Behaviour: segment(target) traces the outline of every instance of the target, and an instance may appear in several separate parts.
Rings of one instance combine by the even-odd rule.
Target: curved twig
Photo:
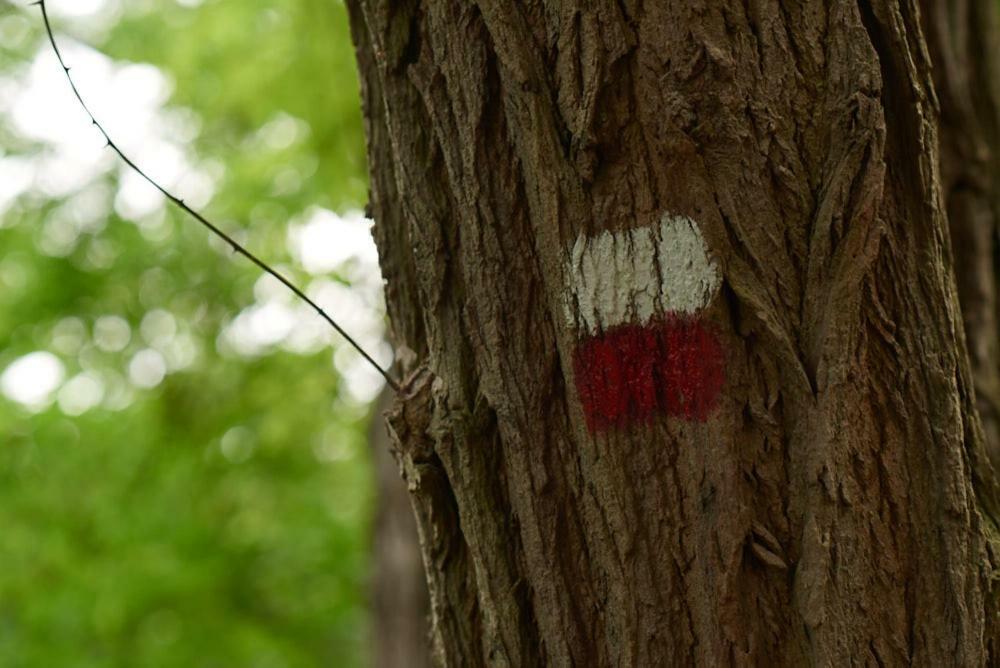
[[[135,164],[116,144],[88,107],[74,81],[60,51],[47,13],[45,0],[38,0],[30,4],[39,6],[48,38],[53,50],[75,96],[95,127],[99,130],[106,141],[106,146],[116,153],[123,162],[173,203],[229,245],[234,252],[244,256],[263,271],[276,279],[308,305],[351,345],[369,364],[376,369],[394,391],[399,391],[399,383],[369,355],[335,320],[293,283],[242,246],[237,241],[184,202],[167,190]]]

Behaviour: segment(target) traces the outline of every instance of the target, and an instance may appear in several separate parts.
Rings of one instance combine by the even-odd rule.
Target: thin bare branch
[[[30,4],[40,6],[44,24],[50,44],[76,98],[106,142],[106,146],[116,153],[124,163],[161,193],[170,201],[188,214],[212,233],[226,242],[234,252],[245,257],[262,270],[276,279],[308,305],[336,331],[373,367],[377,370],[393,390],[399,391],[399,383],[369,355],[356,340],[349,335],[338,323],[291,281],[250,252],[229,235],[158,183],[131,160],[112,139],[85,102],[72,77],[57,43],[47,11],[45,0],[38,0]]]

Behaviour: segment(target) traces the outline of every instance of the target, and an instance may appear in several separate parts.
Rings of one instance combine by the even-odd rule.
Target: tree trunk
[[[378,400],[369,438],[372,450],[376,480],[377,502],[373,529],[372,578],[370,591],[372,630],[371,646],[374,668],[423,668],[429,664],[428,622],[429,602],[417,532],[405,484],[400,478],[396,461],[391,454],[391,445],[381,415],[390,407],[393,393],[387,388]]]
[[[915,0],[718,0],[503,2],[496,0],[350,0],[367,119],[374,216],[391,322],[408,382],[389,419],[417,518],[430,589],[435,657],[443,665],[985,665],[1000,661],[997,588],[997,489],[976,402],[957,292],[944,196],[953,211],[962,206],[939,178],[938,113],[930,60]],[[990,157],[976,210],[992,214]]]
[[[942,188],[950,222],[957,273],[957,283],[979,411],[984,428],[987,449],[995,469],[1000,465],[1000,333],[998,291],[998,241],[1000,209],[1000,95],[997,60],[1000,49],[999,5],[993,0],[922,0],[923,21],[934,67],[935,86],[940,104],[940,154]]]

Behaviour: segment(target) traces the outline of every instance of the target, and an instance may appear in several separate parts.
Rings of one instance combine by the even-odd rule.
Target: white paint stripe
[[[565,317],[569,326],[580,326],[593,333],[626,323],[646,324],[657,314],[674,313],[692,314],[708,305],[720,287],[721,279],[716,263],[710,258],[699,226],[688,217],[664,214],[659,224],[615,233],[605,232],[593,237],[579,236],[569,250],[566,266],[569,282],[569,291],[565,304]]]

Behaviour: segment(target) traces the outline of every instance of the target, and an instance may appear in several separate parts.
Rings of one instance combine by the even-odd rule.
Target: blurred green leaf
[[[202,228],[160,204],[140,215],[128,209],[129,178],[121,167],[98,155],[90,182],[54,195],[48,180],[73,177],[57,144],[26,131],[17,107],[45,61],[38,12],[0,2],[0,182],[31,167],[35,181],[6,204],[0,184],[0,373],[33,351],[49,351],[63,364],[62,382],[43,405],[31,407],[0,395],[0,666],[344,666],[365,664],[366,629],[364,593],[372,488],[365,438],[367,409],[334,367],[328,343],[296,345],[290,335],[249,352],[235,349],[225,335],[245,310],[274,299],[295,315],[296,330],[315,327],[310,315],[270,295],[253,267],[211,242]],[[213,195],[204,210],[268,261],[281,265],[300,282],[318,284],[288,251],[289,226],[305,220],[314,206],[343,211],[363,205],[366,189],[358,87],[344,6],[325,0],[92,3],[99,13],[66,15],[72,0],[48,0],[61,40],[85,42],[111,58],[117,68],[138,62],[158,67],[170,85],[169,101],[156,112],[160,129],[194,167],[167,187],[197,190],[199,174],[209,179]],[[60,108],[66,128],[88,132],[74,111]],[[142,152],[155,144],[132,139],[126,149]],[[340,283],[354,277],[349,271],[329,277]]]

